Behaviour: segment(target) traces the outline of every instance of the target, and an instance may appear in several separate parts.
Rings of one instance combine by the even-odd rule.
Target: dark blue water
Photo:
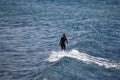
[[[120,80],[120,0],[0,0],[0,80]],[[65,31],[68,38],[68,43],[66,52],[60,50],[59,42],[60,38]]]

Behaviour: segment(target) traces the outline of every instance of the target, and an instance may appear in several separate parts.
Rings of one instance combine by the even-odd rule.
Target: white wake
[[[62,51],[57,51],[59,52],[55,51],[52,51],[52,53],[47,60],[47,61],[52,62],[54,62],[64,57],[71,57],[85,62],[90,63],[94,63],[99,65],[100,66],[105,66],[107,68],[116,67],[114,68],[120,69],[120,62],[116,63],[117,62],[110,62],[110,60],[104,58],[96,57],[89,55],[85,53],[80,53],[80,52],[76,50],[72,50],[68,52]]]

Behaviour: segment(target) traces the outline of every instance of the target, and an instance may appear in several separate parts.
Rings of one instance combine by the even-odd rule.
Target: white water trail
[[[112,62],[109,60],[104,58],[96,57],[89,55],[85,53],[80,53],[80,52],[76,50],[72,50],[68,52],[64,51],[57,51],[59,52],[55,51],[52,51],[52,53],[47,60],[47,61],[52,62],[58,61],[60,59],[64,57],[69,57],[77,59],[88,63],[94,63],[99,65],[100,66],[104,66],[105,68],[109,68],[113,67],[119,69],[120,69],[120,62],[116,63],[117,62]]]

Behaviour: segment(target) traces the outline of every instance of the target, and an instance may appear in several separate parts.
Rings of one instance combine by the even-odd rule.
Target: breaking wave
[[[104,66],[106,68],[110,68],[114,67],[115,68],[120,69],[120,63],[118,62],[117,62],[107,59],[99,57],[95,57],[87,54],[86,53],[82,53],[77,50],[74,50],[74,49],[70,51],[52,51],[52,54],[48,57],[50,58],[45,59],[50,62],[54,62],[59,60],[64,57],[69,57],[77,59],[87,63],[91,63],[98,64],[100,66]]]

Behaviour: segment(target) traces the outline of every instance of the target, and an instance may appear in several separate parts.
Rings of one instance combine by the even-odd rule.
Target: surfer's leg
[[[65,50],[65,48],[64,44],[61,44],[61,50]]]
[[[66,45],[64,43],[64,51],[66,49]]]
[[[63,50],[63,45],[61,45],[61,50]]]
[[[66,49],[66,45],[64,44],[62,45],[63,49],[61,50],[65,50]]]

